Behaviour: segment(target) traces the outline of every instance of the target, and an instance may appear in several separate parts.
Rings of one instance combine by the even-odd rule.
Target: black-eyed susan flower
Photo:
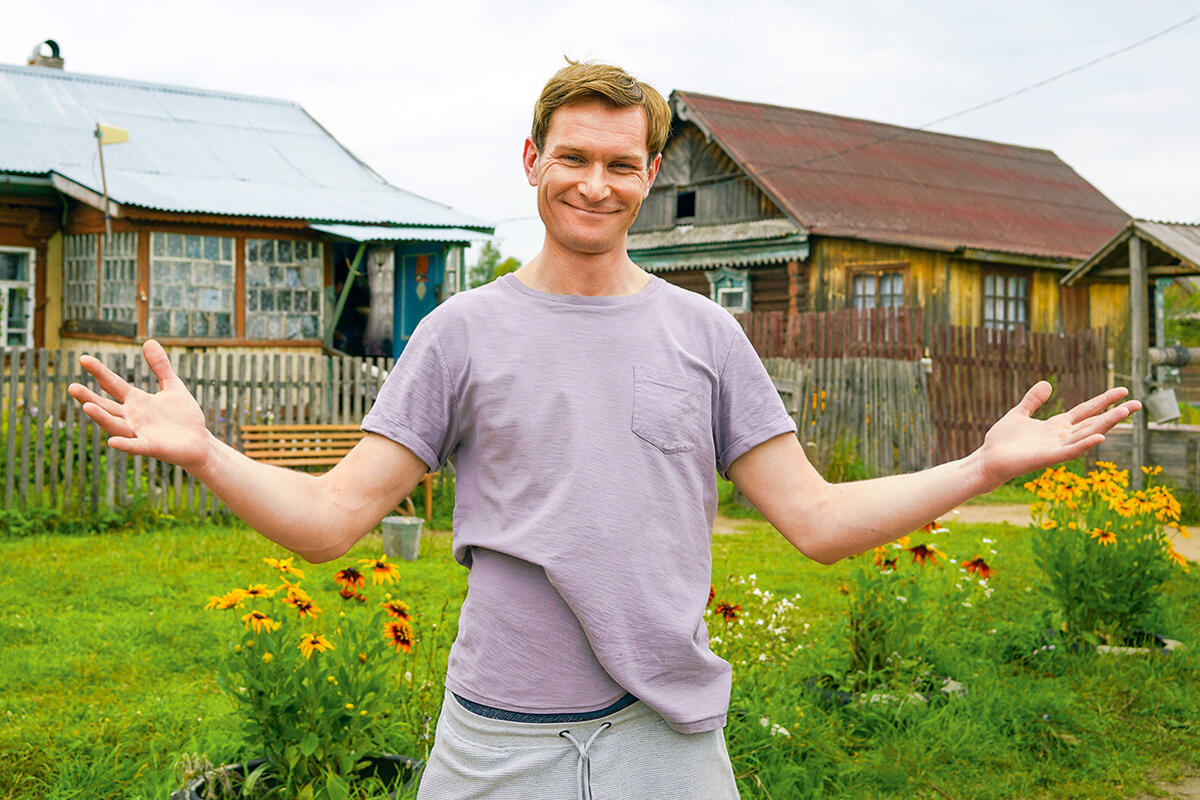
[[[234,589],[222,596],[212,596],[205,607],[208,610],[216,609],[221,610],[240,607],[246,598],[245,590],[240,589]]]
[[[397,600],[390,600],[381,604],[389,616],[401,620],[411,620],[411,616],[409,607],[405,602]]]
[[[933,545],[919,544],[906,549],[913,555],[913,561],[922,565],[927,563],[936,564],[936,549]]]
[[[333,649],[333,645],[321,634],[305,633],[298,647],[306,659],[311,657],[313,652],[323,652],[327,650]]]
[[[1172,547],[1169,550],[1169,556],[1174,563],[1181,567],[1186,571],[1189,571],[1189,567],[1187,558]]]
[[[1114,544],[1118,541],[1114,532],[1110,530],[1097,528],[1094,528],[1089,531],[1089,536],[1101,544],[1106,546]]]
[[[724,618],[726,622],[730,622],[736,620],[740,611],[742,610],[742,605],[733,605],[726,601],[719,602],[714,610]]]
[[[365,576],[355,568],[351,567],[346,567],[335,574],[334,578],[335,582],[347,589],[352,590],[364,587],[365,583]]]
[[[251,598],[271,598],[277,591],[273,589],[269,589],[265,584],[255,584],[243,590],[246,597]]]
[[[963,563],[963,567],[970,573],[976,573],[982,579],[989,579],[994,573],[994,569],[989,566],[981,556],[977,556],[973,559]]]
[[[387,562],[387,556],[384,555],[377,559],[360,559],[359,562],[364,565],[371,574],[373,584],[393,583],[399,578],[399,571],[395,564]]]
[[[301,618],[307,616],[314,617],[321,613],[321,609],[315,606],[313,599],[302,589],[297,586],[293,585],[288,587],[288,592],[283,602],[294,607]]]
[[[715,586],[710,584],[710,589],[708,595],[708,599],[705,607],[710,607],[716,595]]]
[[[261,633],[264,629],[268,633],[279,627],[281,623],[272,619],[263,612],[256,610],[252,610],[241,618],[245,625],[246,629],[253,629],[255,633]]]
[[[277,569],[282,573],[295,575],[298,578],[303,579],[304,575],[302,571],[291,565],[295,557],[289,557],[282,559],[278,559],[267,557],[263,559],[265,563]]]
[[[411,651],[414,641],[412,628],[408,622],[403,620],[399,620],[391,622],[385,623],[384,630],[385,636],[391,645],[395,646],[398,652],[401,651],[407,653]]]

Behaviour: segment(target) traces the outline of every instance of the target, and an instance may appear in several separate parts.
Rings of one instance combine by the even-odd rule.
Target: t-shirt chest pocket
[[[632,430],[637,436],[653,445],[665,454],[686,453],[697,446],[697,431],[702,428],[699,417],[701,395],[700,386],[683,375],[636,365],[634,369],[633,394]]]

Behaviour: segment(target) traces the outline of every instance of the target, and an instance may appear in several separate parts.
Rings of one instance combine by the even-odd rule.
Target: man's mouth
[[[614,214],[619,210],[592,209],[578,206],[564,201],[564,204],[577,211],[588,214],[600,216]]]

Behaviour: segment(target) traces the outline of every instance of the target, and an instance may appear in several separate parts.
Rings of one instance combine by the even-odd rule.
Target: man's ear
[[[527,137],[524,144],[523,155],[523,164],[527,177],[528,182],[532,186],[537,186],[538,182],[537,161],[539,153],[531,137]]]
[[[662,157],[660,152],[652,161],[648,170],[648,179],[643,196],[643,199],[648,196],[660,168]]]

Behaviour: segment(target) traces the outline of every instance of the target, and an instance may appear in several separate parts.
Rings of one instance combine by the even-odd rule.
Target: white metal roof
[[[480,228],[492,227],[447,206],[394,187],[348,151],[297,104],[290,101],[73,73],[51,68],[0,64],[0,172],[43,174],[57,173],[98,193],[102,189],[94,129],[98,122],[129,130],[129,141],[103,149],[109,197],[118,203],[162,210],[337,222]]]
[[[445,242],[464,242],[485,241],[493,238],[488,234],[461,228],[397,227],[337,224],[315,224],[309,224],[312,229],[338,237],[359,242],[424,241]]]

